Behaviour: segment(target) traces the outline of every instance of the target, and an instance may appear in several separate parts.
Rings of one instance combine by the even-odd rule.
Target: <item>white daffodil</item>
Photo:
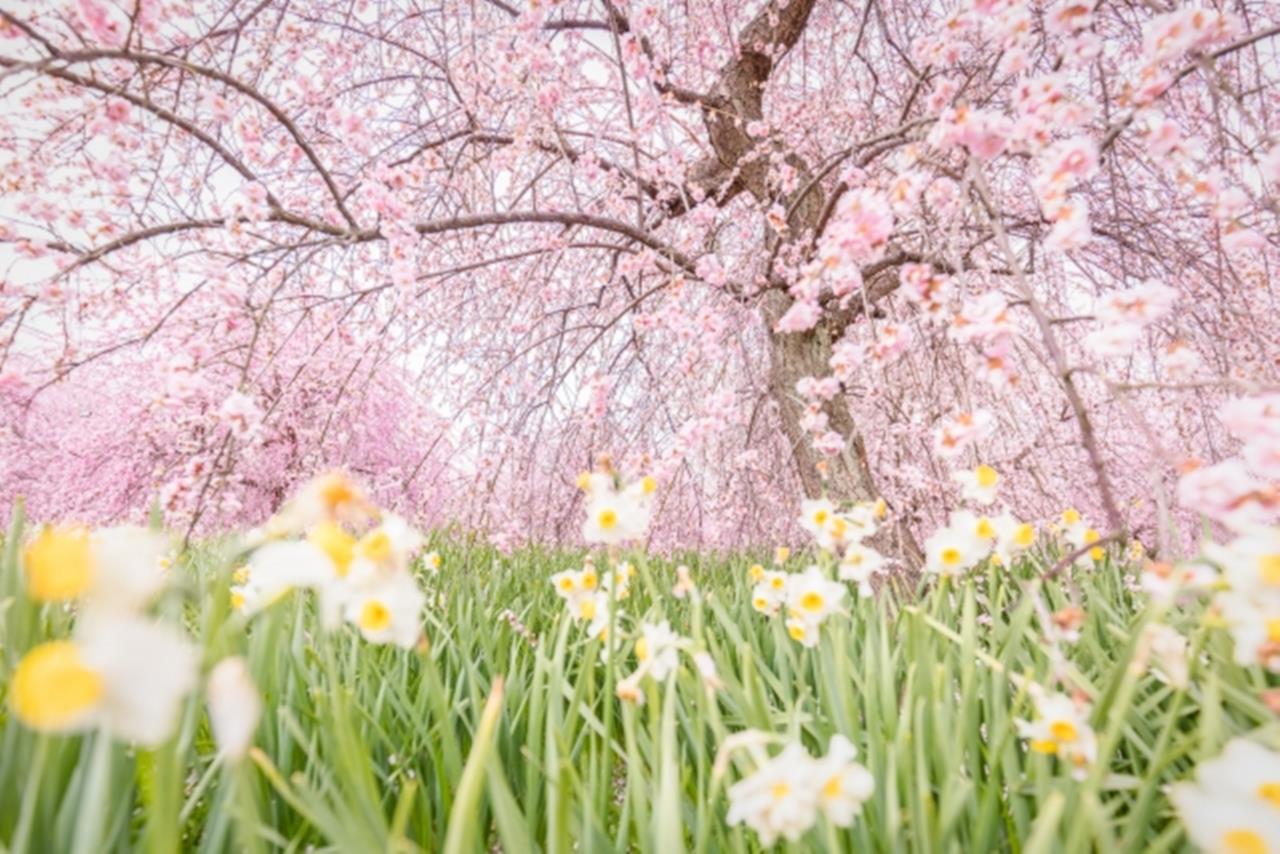
[[[785,600],[789,574],[781,571],[766,571],[761,579],[754,587],[752,593],[752,607],[757,611],[768,616],[777,614]]]
[[[819,622],[796,615],[792,615],[787,619],[785,624],[788,635],[795,641],[806,647],[811,648],[817,646],[820,638]]]
[[[1063,535],[1067,542],[1072,544],[1074,548],[1079,548],[1083,543],[1083,533],[1090,527],[1076,508],[1066,508],[1060,515],[1058,524]]]
[[[786,602],[790,615],[819,625],[828,615],[837,611],[846,593],[846,589],[842,584],[828,579],[822,570],[816,566],[811,566],[802,573],[792,575],[788,582]]]
[[[366,496],[362,488],[344,472],[333,471],[316,477],[304,484],[267,525],[261,536],[271,539],[299,535],[324,521],[357,527],[362,526],[376,515],[376,509]],[[250,537],[251,542],[258,537]]]
[[[693,660],[706,688],[713,691],[723,688],[724,684],[718,675],[718,670],[714,660],[708,652],[702,651],[693,654]]]
[[[726,820],[730,826],[745,823],[756,832],[762,845],[771,846],[780,836],[791,841],[797,840],[815,824],[818,808],[818,790],[814,783],[814,760],[800,743],[792,743],[775,757],[763,763],[754,773],[731,786],[728,791],[730,804]]]
[[[422,631],[422,610],[427,600],[410,574],[398,572],[389,575],[366,587],[358,589],[345,604],[345,618],[357,627],[367,641],[378,644],[393,643],[405,649],[414,648]]]
[[[223,659],[210,672],[207,682],[207,698],[210,722],[221,756],[233,762],[240,761],[248,751],[262,713],[262,701],[244,658],[236,656]]]
[[[339,578],[338,569],[323,548],[307,540],[276,540],[254,551],[248,562],[248,583],[232,588],[232,604],[245,616],[251,616],[274,603],[296,588],[319,590],[321,595],[320,612],[326,629],[337,627],[342,605],[346,599],[346,590],[337,584]]]
[[[874,777],[865,767],[855,761],[857,754],[856,748],[845,736],[837,734],[831,738],[826,756],[816,760],[814,767],[814,781],[818,788],[818,805],[828,820],[836,826],[847,827],[851,825],[855,816],[861,811],[862,805],[873,794],[875,786]]]
[[[626,600],[630,595],[631,583],[637,572],[635,566],[625,561],[618,564],[612,572],[606,572],[602,578],[601,589],[607,593],[611,593],[616,601],[620,602]]]
[[[998,536],[996,526],[990,517],[976,514],[966,510],[958,510],[952,512],[949,518],[949,527],[957,531],[971,535],[977,541],[981,554],[979,560],[986,557]]]
[[[1034,524],[1019,522],[1010,512],[1006,511],[989,519],[996,534],[992,552],[1002,566],[1008,566],[1017,555],[1034,545],[1036,538],[1036,530]]]
[[[820,536],[828,522],[835,514],[835,507],[832,501],[824,499],[804,499],[801,504],[801,514],[799,522],[803,529],[816,538]]]
[[[434,573],[439,571],[442,567],[443,559],[439,552],[435,551],[430,551],[423,556],[423,565],[430,571]]]
[[[1080,705],[1064,694],[1047,694],[1041,690],[1034,692],[1037,716],[1034,721],[1018,721],[1017,726],[1022,737],[1028,740],[1028,746],[1034,752],[1056,756],[1071,765],[1073,776],[1082,777],[1096,758],[1096,737],[1088,721],[1089,707]]]
[[[1155,664],[1157,677],[1179,690],[1187,688],[1189,683],[1189,664],[1187,651],[1188,645],[1187,639],[1175,629],[1162,623],[1151,623],[1146,627],[1145,642],[1151,657]]]
[[[352,548],[353,556],[349,573],[343,574],[349,583],[357,587],[370,583],[380,575],[392,573],[408,573],[413,560],[425,541],[421,534],[400,517],[393,514],[385,514],[380,524],[367,532],[355,542]]]
[[[99,727],[119,739],[153,747],[167,740],[173,732],[183,700],[196,685],[198,654],[182,632],[161,623],[123,613],[94,611],[83,614],[72,640],[49,641],[34,648],[18,663],[10,684],[10,702],[16,718],[35,730],[61,733],[87,730]]]
[[[1245,666],[1257,664],[1274,673],[1280,673],[1280,597],[1251,595],[1234,590],[1221,592],[1213,600],[1233,636],[1236,662]]]
[[[22,563],[29,595],[37,601],[61,601],[82,600],[96,608],[123,611],[137,610],[150,602],[165,585],[164,560],[170,548],[165,535],[137,526],[117,526],[93,531],[75,526],[43,527],[23,551]]]
[[[871,547],[858,543],[851,543],[845,550],[838,567],[838,574],[840,579],[857,583],[860,596],[867,597],[872,595],[871,579],[877,573],[883,571],[889,562],[887,558]]]
[[[953,524],[936,531],[925,540],[924,545],[926,561],[926,571],[943,576],[958,576],[968,571],[984,557],[989,546],[988,542],[977,536],[976,525],[960,527]]]
[[[586,510],[587,517],[582,530],[583,537],[587,542],[614,545],[625,542],[643,534],[642,515],[635,503],[626,497],[613,493],[594,497],[588,502]]]
[[[1220,566],[1226,579],[1232,588],[1248,594],[1280,596],[1280,528],[1268,530],[1258,530],[1237,538],[1227,545],[1206,544],[1203,549],[1205,556]]]
[[[1213,586],[1219,579],[1218,573],[1211,567],[1206,564],[1194,561],[1175,564],[1146,560],[1139,577],[1139,586],[1154,600],[1165,602],[1171,601],[1181,593],[1205,590]]]
[[[551,576],[550,580],[561,599],[570,600],[582,592],[580,572],[573,570],[564,570]]]
[[[965,470],[954,472],[951,478],[960,484],[964,500],[983,506],[992,504],[996,499],[999,483],[999,475],[995,469],[985,464],[977,466],[974,470]]]
[[[1170,797],[1192,841],[1206,851],[1246,854],[1280,851],[1280,753],[1247,739],[1237,738],[1228,743],[1220,756],[1201,763],[1195,769],[1195,781],[1175,784],[1170,789]]]
[[[635,642],[635,654],[642,668],[657,681],[662,681],[678,668],[679,660],[678,656],[679,650],[686,643],[682,637],[671,630],[668,621],[664,620],[659,623],[644,623],[641,627],[641,635]]]
[[[621,485],[615,476],[605,471],[580,475],[579,484],[587,494],[586,515],[582,530],[583,537],[587,542],[614,545],[643,538],[649,526],[657,483],[651,476],[644,476],[625,486]]]

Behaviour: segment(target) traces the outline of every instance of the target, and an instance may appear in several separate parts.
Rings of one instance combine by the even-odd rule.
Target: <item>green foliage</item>
[[[267,707],[249,757],[235,765],[218,761],[201,697],[192,698],[172,741],[148,752],[93,736],[35,735],[0,709],[0,838],[12,851],[297,851],[586,851],[739,852],[759,849],[752,832],[725,824],[728,786],[753,769],[740,752],[716,758],[725,737],[751,727],[801,741],[820,754],[834,732],[849,736],[876,780],[876,792],[850,830],[820,825],[787,851],[823,846],[876,851],[1168,851],[1188,845],[1161,788],[1244,731],[1276,743],[1280,728],[1260,697],[1267,677],[1232,663],[1229,637],[1204,623],[1200,604],[1162,617],[1191,638],[1191,687],[1177,691],[1135,664],[1141,628],[1157,615],[1126,583],[1124,566],[1108,560],[1097,569],[1045,584],[1039,576],[1057,556],[1043,553],[957,583],[932,581],[903,601],[889,593],[850,602],[850,614],[826,621],[819,646],[806,650],[749,605],[748,558],[688,558],[700,595],[676,600],[672,564],[631,554],[640,571],[615,630],[629,640],[642,619],[665,619],[714,659],[723,687],[709,689],[688,656],[666,685],[646,680],[643,706],[617,701],[613,686],[636,665],[629,643],[608,661],[568,616],[546,578],[581,557],[531,548],[507,557],[475,544],[436,542],[444,568],[422,579],[430,597],[424,642],[416,652],[368,645],[350,627],[323,633],[310,597],[293,593],[247,623],[228,607],[231,564],[225,549],[210,543],[182,556],[159,612],[183,623],[204,648],[206,667],[227,654],[245,654]],[[1080,603],[1087,613],[1079,641],[1068,649],[1070,678],[1093,700],[1100,762],[1080,781],[1055,758],[1028,752],[1014,722],[1032,715],[1027,681],[1046,683],[1051,661],[1040,630],[1037,602],[1049,610]],[[22,654],[41,639],[67,635],[72,614],[25,599],[15,549],[22,520],[15,521],[0,568],[0,694]],[[509,610],[536,643],[503,614]]]

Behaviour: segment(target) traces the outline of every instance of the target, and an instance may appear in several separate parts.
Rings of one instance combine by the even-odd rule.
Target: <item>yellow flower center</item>
[[[46,527],[26,548],[23,562],[26,573],[27,589],[32,598],[41,601],[63,601],[75,598],[86,592],[92,582],[94,567],[89,532],[81,527]]]
[[[587,590],[593,590],[597,587],[598,581],[598,577],[594,570],[587,570],[582,574],[581,581],[583,588]]]
[[[575,586],[575,582],[572,576],[565,576],[560,580],[559,585],[560,589],[566,592],[569,592],[573,590]]]
[[[1242,828],[1228,830],[1222,837],[1222,850],[1228,854],[1267,854],[1268,850],[1267,846],[1261,835],[1253,830]]]
[[[655,478],[651,476],[646,476],[642,479],[641,486],[643,494],[647,495],[651,495],[656,492],[657,486],[657,482]]]
[[[829,778],[822,787],[822,795],[826,798],[835,798],[839,796],[842,790],[841,776],[837,774]]]
[[[1093,561],[1097,562],[1102,561],[1105,556],[1105,549],[1101,547],[1094,547],[1089,550],[1089,556]]]
[[[585,598],[579,605],[579,615],[581,619],[588,620],[594,619],[597,609],[596,603],[594,598]]]
[[[785,584],[785,578],[781,576],[775,576],[770,581],[770,586],[776,590],[781,590]]]
[[[586,471],[582,471],[577,476],[576,481],[576,485],[578,489],[585,491],[589,488],[591,477],[590,472]]]
[[[805,636],[805,630],[804,625],[798,622],[793,622],[788,627],[788,633],[793,640],[802,641]]]
[[[246,600],[244,594],[238,591],[232,591],[230,595],[230,601],[231,607],[235,610],[239,610],[243,609]]]
[[[642,662],[648,659],[649,653],[647,638],[643,637],[638,638],[635,644],[635,652],[637,660]]]
[[[779,781],[773,784],[771,788],[771,794],[774,800],[781,800],[789,795],[791,791],[791,787],[788,783]]]
[[[962,553],[958,548],[952,547],[948,547],[943,549],[940,555],[941,562],[945,565],[950,566],[958,565],[961,561],[962,557]]]
[[[1266,620],[1266,626],[1268,641],[1278,643],[1280,643],[1280,618],[1274,618]]]
[[[336,573],[339,577],[345,577],[353,559],[356,542],[354,538],[334,522],[325,521],[313,527],[307,536],[308,541],[325,553],[334,565]]]
[[[335,474],[327,477],[321,485],[319,490],[322,502],[325,507],[330,514],[334,513],[342,506],[355,500],[356,494],[353,486],[343,476]]]
[[[813,612],[821,611],[825,603],[824,597],[819,593],[815,591],[808,591],[801,596],[800,603],[801,608],[806,611]]]
[[[597,518],[598,524],[600,528],[607,531],[613,529],[617,524],[618,519],[616,511],[610,508],[607,508],[600,511]]]
[[[864,560],[864,556],[861,552],[853,551],[845,555],[843,562],[851,566],[860,566]]]
[[[437,553],[431,553],[428,557],[428,564],[435,570],[439,570],[442,565],[442,557]]]
[[[1030,741],[1029,746],[1032,751],[1043,754],[1051,755],[1057,753],[1058,747],[1057,742],[1051,739],[1038,739]]]
[[[1072,722],[1064,720],[1059,720],[1051,722],[1049,729],[1053,739],[1059,742],[1074,742],[1078,736],[1078,732],[1076,727]]]
[[[1063,523],[1067,525],[1074,525],[1079,523],[1081,519],[1079,512],[1073,508],[1069,508],[1064,510],[1061,516]]]
[[[1018,546],[1023,547],[1029,546],[1034,542],[1035,536],[1035,527],[1030,523],[1023,523],[1016,528],[1014,535],[1014,541]]]
[[[355,550],[359,555],[372,562],[379,563],[389,559],[392,553],[392,545],[389,537],[382,529],[377,529],[365,535],[355,546]]]
[[[1280,808],[1280,781],[1270,781],[1262,783],[1258,786],[1257,793],[1261,798],[1267,801],[1273,806]]]
[[[768,603],[764,597],[756,597],[753,601],[753,606],[756,610],[763,611],[767,609]]]
[[[389,609],[382,603],[376,600],[369,600],[362,607],[359,619],[359,625],[363,630],[373,632],[386,630],[391,625],[391,615]]]
[[[765,571],[762,565],[758,564],[753,564],[748,571],[749,577],[753,582],[758,581],[763,577]]]
[[[998,482],[998,474],[995,469],[986,465],[979,465],[975,470],[976,481],[979,486],[983,488],[990,488],[996,486]]]
[[[786,547],[779,547],[775,548],[774,561],[777,564],[783,564],[789,557],[790,553],[790,549]]]
[[[813,520],[817,526],[821,526],[825,524],[830,515],[827,510],[822,509],[814,511]]]
[[[238,585],[243,585],[249,581],[250,573],[249,567],[247,565],[237,568],[232,575],[232,582]]]
[[[994,527],[991,522],[987,517],[982,517],[978,519],[976,527],[976,535],[981,538],[986,539],[993,539],[996,533]]]
[[[53,641],[36,646],[19,662],[11,681],[11,702],[15,715],[27,725],[37,730],[58,731],[76,725],[104,697],[104,684],[99,674],[86,666],[76,645],[70,641]]]
[[[1263,555],[1258,561],[1260,577],[1265,584],[1273,586],[1280,586],[1280,553]]]
[[[887,515],[888,509],[887,502],[882,498],[877,498],[873,506],[875,518],[883,519]]]

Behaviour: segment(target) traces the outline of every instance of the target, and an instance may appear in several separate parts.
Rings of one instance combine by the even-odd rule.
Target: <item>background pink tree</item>
[[[38,515],[137,515],[157,495],[192,525],[259,521],[295,477],[324,465],[345,464],[372,480],[382,499],[431,520],[454,519],[504,540],[575,537],[573,474],[607,451],[623,469],[656,471],[664,487],[655,534],[661,543],[728,546],[788,536],[798,496],[887,497],[898,523],[888,546],[903,555],[957,498],[951,471],[985,461],[1006,475],[1005,500],[1027,517],[1078,504],[1108,530],[1138,529],[1150,544],[1168,545],[1174,509],[1269,516],[1277,507],[1275,442],[1251,442],[1280,414],[1277,302],[1280,64],[1276,2],[1233,2],[1215,6],[978,0],[923,5],[813,0],[646,2],[196,2],[78,0],[0,9],[4,131],[1,497],[29,494]]]

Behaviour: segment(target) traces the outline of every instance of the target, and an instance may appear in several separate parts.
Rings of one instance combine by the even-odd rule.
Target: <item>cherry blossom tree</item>
[[[156,496],[191,523],[261,518],[292,477],[329,464],[356,468],[399,508],[480,528],[502,540],[576,537],[574,475],[606,452],[624,472],[654,472],[662,485],[655,530],[660,542],[727,546],[788,536],[799,496],[888,500],[893,554],[914,562],[918,536],[958,500],[953,471],[988,463],[1005,477],[1001,498],[1026,516],[1078,505],[1109,532],[1136,531],[1153,546],[1171,546],[1175,511],[1276,513],[1276,444],[1251,443],[1279,414],[1280,333],[1273,271],[1280,256],[1280,5],[1264,0],[1205,4],[976,0],[914,4],[833,0],[562,0],[348,0],[177,2],[166,0],[52,0],[0,8],[0,70],[6,111],[0,332],[5,429],[1,495],[30,494],[45,514],[138,513]]]

